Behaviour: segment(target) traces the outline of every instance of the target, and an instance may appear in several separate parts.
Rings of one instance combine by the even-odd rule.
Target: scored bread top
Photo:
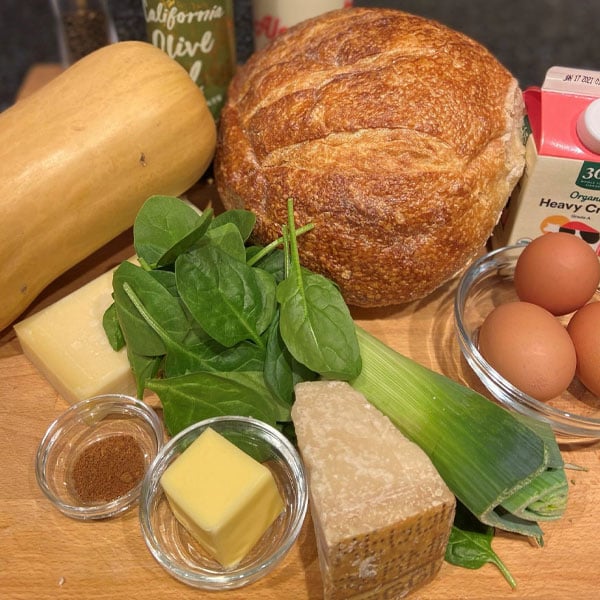
[[[234,77],[220,122],[215,174],[219,191],[226,208],[248,208],[257,214],[256,242],[265,243],[279,236],[286,219],[286,199],[293,198],[298,226],[313,221],[315,229],[299,239],[302,263],[336,281],[349,305],[382,306],[423,298],[464,267],[483,246],[523,168],[522,122],[524,105],[516,80],[484,47],[469,38],[438,23],[395,10],[357,8],[330,12],[292,27],[262,51],[256,52]]]

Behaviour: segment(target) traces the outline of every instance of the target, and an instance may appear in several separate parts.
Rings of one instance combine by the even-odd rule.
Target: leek
[[[550,426],[521,415],[515,415],[476,392],[399,354],[357,326],[357,332],[362,359],[362,372],[350,383],[359,391],[406,435],[426,452],[442,477],[458,499],[484,524],[533,537],[541,544],[543,539],[538,521],[557,519],[563,515],[567,503],[568,487],[561,454]]]

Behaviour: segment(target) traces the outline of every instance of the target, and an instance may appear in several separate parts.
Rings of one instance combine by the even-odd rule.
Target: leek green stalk
[[[542,531],[537,521],[557,519],[563,515],[567,502],[568,488],[561,454],[550,426],[528,417],[514,414],[476,392],[399,354],[357,326],[357,332],[362,359],[362,372],[350,383],[406,435],[426,452],[442,477],[458,499],[484,524],[533,537],[542,543]]]

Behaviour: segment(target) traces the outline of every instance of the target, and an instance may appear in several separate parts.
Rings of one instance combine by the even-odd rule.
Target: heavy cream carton
[[[523,176],[512,195],[491,240],[492,246],[499,247],[516,243],[522,240],[530,240],[546,232],[563,231],[579,236],[587,242],[600,254],[600,72],[562,67],[553,67],[548,70],[542,87],[527,88],[524,93],[527,115],[525,131],[526,139],[526,162]]]

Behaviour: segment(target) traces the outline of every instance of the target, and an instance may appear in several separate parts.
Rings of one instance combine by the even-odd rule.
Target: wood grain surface
[[[170,577],[153,559],[140,534],[137,508],[114,520],[85,523],[69,519],[53,508],[37,486],[34,467],[36,448],[48,425],[68,406],[23,355],[10,327],[0,335],[0,597],[12,600],[114,598],[135,600],[219,598],[226,600],[316,600],[323,597],[312,523],[308,518],[296,544],[278,568],[266,578],[253,585],[236,591],[213,593],[194,590]],[[545,545],[541,548],[518,536],[500,533],[492,543],[518,582],[513,591],[493,565],[472,571],[445,564],[434,582],[410,595],[418,600],[485,599],[593,600],[600,597],[600,562],[598,555],[600,528],[600,445],[564,442],[561,447],[565,461],[585,468],[568,472],[570,498],[565,516],[559,521],[544,525]],[[357,322],[386,343],[419,362],[485,393],[484,389],[463,360],[453,333],[452,309],[456,281],[450,282],[424,301],[390,309],[352,311]],[[130,231],[60,278],[27,312],[38,310],[132,254]],[[215,199],[210,180],[192,192],[192,200],[200,205]]]

